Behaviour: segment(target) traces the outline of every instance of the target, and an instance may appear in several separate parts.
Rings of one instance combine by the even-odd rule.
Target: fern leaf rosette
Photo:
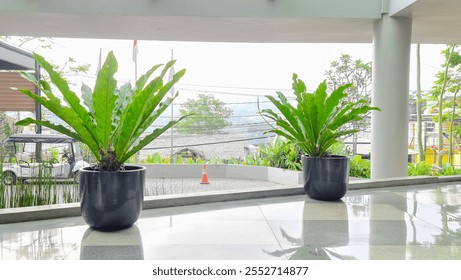
[[[118,88],[114,76],[118,69],[118,64],[113,52],[110,52],[98,74],[93,91],[89,86],[83,84],[81,97],[71,90],[67,81],[40,55],[34,54],[35,60],[48,74],[50,82],[42,79],[37,81],[34,76],[26,72],[21,72],[22,76],[36,85],[44,95],[40,96],[28,90],[23,89],[19,91],[29,96],[60,118],[67,126],[59,125],[46,120],[36,120],[28,117],[16,123],[23,126],[34,124],[43,126],[69,136],[87,145],[98,162],[96,168],[105,171],[117,171],[128,159],[163,133],[184,118],[184,117],[169,122],[165,125],[150,132],[147,132],[149,128],[169,106],[177,95],[171,98],[166,96],[170,89],[184,74],[186,70],[177,71],[170,81],[164,83],[163,78],[176,61],[172,60],[164,65],[155,65],[137,80],[133,87],[128,83]],[[54,93],[51,84],[60,92],[60,97]],[[150,78],[157,70],[161,71],[156,77]]]
[[[266,96],[277,109],[278,113],[271,109],[265,109],[261,111],[261,114],[275,122],[276,126],[265,133],[273,133],[284,137],[291,143],[299,147],[303,154],[310,157],[325,157],[329,156],[328,149],[340,139],[358,132],[358,130],[352,129],[341,129],[344,125],[361,119],[371,111],[380,109],[378,108],[369,106],[366,100],[360,100],[356,102],[350,102],[346,100],[347,95],[345,91],[353,85],[347,84],[339,87],[328,95],[327,90],[327,86],[326,81],[322,82],[313,93],[308,93],[304,82],[298,78],[297,74],[293,74],[293,82],[292,86],[296,99],[293,106],[283,93],[277,91],[277,97],[271,96]]]

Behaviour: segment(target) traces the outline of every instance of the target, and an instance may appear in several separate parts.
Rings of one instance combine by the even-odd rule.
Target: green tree
[[[332,61],[330,64],[330,69],[325,72],[329,89],[334,91],[340,86],[347,84],[351,84],[354,86],[347,90],[348,98],[347,98],[349,102],[357,102],[358,100],[365,99],[370,103],[371,99],[372,70],[372,66],[371,62],[366,62],[366,63],[359,59],[355,61],[349,54],[341,54],[339,61]]]
[[[348,95],[347,100],[349,102],[356,102],[360,100],[366,100],[367,104],[371,104],[372,74],[372,66],[371,62],[364,62],[360,59],[354,60],[349,54],[341,54],[339,61],[332,61],[330,64],[330,68],[325,73],[327,80],[329,90],[333,91],[342,85],[347,84],[351,84],[354,85],[345,91]],[[346,130],[355,129],[362,131],[367,131],[370,125],[370,119],[366,117],[359,121],[355,121],[345,127]],[[352,153],[356,155],[357,147],[357,135],[353,133],[353,149]]]
[[[194,115],[185,119],[176,126],[176,128],[180,133],[187,134],[201,134],[214,133],[231,124],[227,119],[232,115],[233,111],[224,105],[224,103],[210,94],[199,94],[197,99],[188,99],[180,108],[181,117],[192,114]]]
[[[445,69],[436,74],[436,80],[430,94],[430,98],[436,101],[436,106],[439,114],[433,120],[438,123],[438,152],[437,163],[439,167],[442,167],[442,162],[444,142],[443,137],[443,123],[449,120],[453,131],[453,120],[460,115],[456,111],[456,96],[460,88],[461,56],[459,50],[456,50],[457,45],[448,45],[447,48],[442,51],[442,55],[444,56],[445,60],[441,66]],[[448,158],[451,160],[452,153],[453,137],[450,135],[450,146]],[[453,94],[453,98],[445,98],[447,92]]]

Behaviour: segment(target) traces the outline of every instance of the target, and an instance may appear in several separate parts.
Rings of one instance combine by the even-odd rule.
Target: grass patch
[[[0,209],[22,207],[46,205],[77,202],[79,201],[79,189],[78,184],[71,179],[65,180],[59,180],[51,176],[51,171],[45,168],[41,168],[38,177],[34,179],[24,180],[20,177],[18,177],[15,184],[10,185],[6,185],[3,180],[3,172],[0,172]],[[0,163],[0,168],[2,168],[3,163]]]

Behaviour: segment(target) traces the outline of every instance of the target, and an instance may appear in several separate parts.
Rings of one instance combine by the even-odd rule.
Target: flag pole
[[[97,77],[99,72],[102,66],[102,48],[100,48],[99,53],[99,57],[98,64],[96,72],[96,79]]]
[[[138,68],[137,65],[137,61],[136,59],[134,65],[135,63],[135,84],[138,79],[137,68]]]
[[[174,164],[173,153],[174,140],[173,133],[173,127],[171,127],[170,130],[170,162]],[[172,80],[175,73],[174,68],[174,66],[173,65],[170,69],[170,80]],[[172,101],[171,106],[171,121],[175,120],[174,119],[174,111],[173,107],[174,105]],[[174,86],[172,86],[170,90],[171,96],[172,99],[174,96]],[[173,53],[173,48],[171,51],[171,59],[172,61],[174,56]]]

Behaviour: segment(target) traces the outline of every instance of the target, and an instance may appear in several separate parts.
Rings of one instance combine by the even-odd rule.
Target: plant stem
[[[446,87],[448,80],[448,71],[450,64],[451,58],[455,48],[455,45],[451,45],[449,50],[449,54],[447,59],[445,68],[444,73],[444,80],[442,88],[439,97],[439,102],[438,115],[439,119],[438,136],[438,151],[437,162],[439,167],[442,167],[443,149],[444,144],[443,135],[443,99],[446,88]]]
[[[458,93],[460,89],[460,84],[458,83],[453,99],[452,116],[450,124],[450,131],[449,150],[449,164],[452,165],[453,149],[453,132],[455,116],[456,104],[456,98]]]

